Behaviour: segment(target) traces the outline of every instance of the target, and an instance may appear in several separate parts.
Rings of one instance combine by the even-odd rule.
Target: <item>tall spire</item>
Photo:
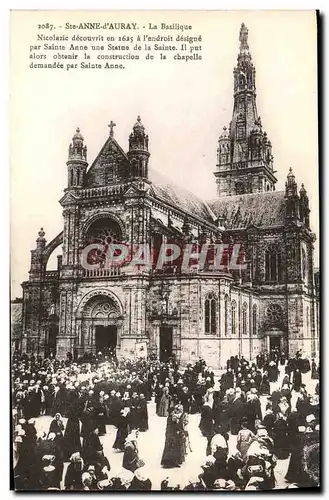
[[[261,120],[258,114],[256,103],[256,89],[255,78],[256,72],[249,49],[247,26],[242,22],[239,34],[240,43],[236,66],[233,71],[234,81],[233,95],[234,99],[232,119],[227,133],[226,126],[219,139],[217,172],[215,173],[218,195],[231,195],[267,191],[274,191],[277,180],[274,175],[273,166],[272,146],[262,126]]]

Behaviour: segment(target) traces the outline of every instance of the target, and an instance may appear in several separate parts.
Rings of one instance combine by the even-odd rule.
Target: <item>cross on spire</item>
[[[110,137],[113,137],[113,129],[116,125],[116,123],[114,123],[111,119],[111,121],[108,126],[110,130]]]

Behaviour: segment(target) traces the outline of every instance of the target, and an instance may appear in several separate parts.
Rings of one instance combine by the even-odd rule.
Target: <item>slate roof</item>
[[[213,212],[220,217],[224,217],[228,229],[240,229],[253,225],[257,227],[268,227],[281,225],[285,225],[285,195],[284,191],[276,191],[274,192],[256,193],[252,194],[236,195],[223,197],[209,201],[208,204]]]
[[[181,187],[176,185],[166,177],[154,170],[149,169],[149,177],[152,182],[152,185],[155,197],[176,206],[189,213],[205,220],[213,224],[215,218],[207,203],[198,198],[196,195]]]

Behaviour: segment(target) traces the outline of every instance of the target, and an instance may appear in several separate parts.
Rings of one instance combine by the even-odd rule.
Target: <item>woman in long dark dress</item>
[[[207,402],[203,404],[201,411],[201,420],[200,418],[199,428],[203,436],[207,437],[212,436],[213,432],[214,423],[213,422],[213,412],[210,403]]]
[[[293,378],[293,389],[297,392],[299,392],[301,387],[302,381],[302,375],[299,369],[297,369],[294,371]]]
[[[260,386],[260,394],[263,395],[269,395],[270,393],[270,384],[267,373],[265,372],[263,375],[262,380]]]
[[[137,430],[133,430],[126,439],[124,447],[124,453],[123,458],[122,467],[132,472],[134,472],[139,468],[145,465],[144,461],[139,458],[139,455],[137,442],[139,431]]]
[[[274,453],[278,459],[287,459],[290,453],[289,446],[289,440],[288,425],[287,420],[282,413],[278,413],[275,421],[273,425],[274,452]]]
[[[130,408],[126,407],[121,410],[121,411],[117,421],[117,432],[115,441],[113,445],[113,449],[118,449],[116,450],[124,451],[124,447],[125,441],[130,431]]]
[[[319,377],[318,375],[318,371],[316,363],[315,363],[314,359],[312,359],[311,368],[311,379],[318,379]]]
[[[185,428],[188,422],[188,416],[184,412],[182,404],[177,404],[168,416],[167,423],[165,445],[162,457],[161,464],[164,468],[169,468],[178,467],[185,461],[186,445],[186,435]]]
[[[169,393],[169,388],[165,386],[162,390],[162,395],[158,405],[157,415],[161,417],[168,417],[170,406],[172,399],[171,395]]]
[[[70,458],[70,463],[68,466],[65,477],[64,484],[66,490],[82,490],[82,476],[84,469],[84,463],[79,453],[74,453]]]
[[[64,434],[63,447],[64,454],[65,458],[65,461],[68,461],[73,454],[77,452],[81,452],[80,427],[80,422],[77,416],[72,413],[67,422]]]
[[[140,415],[139,422],[140,420],[139,429],[140,432],[144,432],[148,430],[148,414],[147,401],[144,395],[145,394],[140,394],[139,399],[139,404],[138,408]]]

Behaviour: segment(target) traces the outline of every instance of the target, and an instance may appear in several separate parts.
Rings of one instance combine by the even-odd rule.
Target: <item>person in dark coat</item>
[[[289,439],[287,418],[284,418],[283,413],[278,413],[273,425],[274,453],[278,459],[287,459],[290,453],[289,446]]]
[[[106,405],[104,401],[104,392],[102,391],[101,390],[98,402],[95,404],[94,411],[94,415],[95,423],[98,429],[99,433],[100,436],[104,436],[106,433],[106,424],[108,417],[108,410]]]
[[[297,392],[299,392],[301,387],[302,381],[302,375],[299,369],[298,368],[294,371],[293,378],[293,389]]]
[[[299,487],[307,487],[314,486],[310,480],[310,477],[308,471],[309,466],[308,465],[307,455],[312,453],[312,452],[319,444],[319,430],[316,429],[316,421],[313,415],[311,415],[306,418],[305,426],[299,426],[295,441],[295,445],[292,451],[288,470],[285,479],[291,483],[297,483]],[[319,462],[318,464],[317,463],[319,469]]]
[[[121,410],[120,415],[120,416],[117,421],[117,432],[115,440],[113,446],[114,449],[117,449],[121,451],[124,451],[124,444],[127,437],[130,431],[130,407],[126,407]]]
[[[270,384],[267,373],[265,372],[263,375],[262,380],[260,386],[260,394],[263,395],[269,395],[270,393]]]
[[[261,408],[260,402],[256,394],[248,394],[246,403],[244,405],[243,412],[244,416],[246,416],[248,423],[248,429],[255,433],[255,422],[256,420],[260,420],[262,419]]]
[[[273,429],[274,423],[276,418],[272,409],[270,408],[268,408],[265,412],[262,422],[267,431],[269,436],[272,437],[273,437]]]
[[[40,472],[39,481],[39,487],[41,490],[58,489],[60,488],[60,478],[58,473],[54,464],[55,456],[44,456],[42,460],[42,464],[43,466]]]
[[[225,393],[227,389],[233,388],[234,386],[234,374],[231,368],[228,368],[227,372],[222,375],[220,380],[220,384],[221,390]]]
[[[124,451],[123,458],[122,467],[132,472],[134,472],[138,469],[144,466],[145,464],[143,460],[139,458],[139,455],[137,441],[139,433],[138,430],[132,430],[130,434],[127,436],[124,447]]]
[[[134,429],[139,429],[140,421],[139,403],[139,399],[138,395],[135,391],[132,395],[130,403],[130,416],[131,428]]]
[[[142,392],[139,397],[138,409],[139,415],[139,430],[140,432],[144,432],[148,430],[148,413],[147,402],[144,394]]]
[[[181,392],[179,392],[178,397],[178,402],[182,404],[184,412],[188,414],[190,411],[191,399],[191,395],[189,390],[187,386],[184,386]]]
[[[312,359],[311,368],[311,378],[314,379],[318,379],[319,377],[317,366],[314,360],[315,359]]]
[[[218,477],[218,472],[216,466],[216,459],[212,456],[208,456],[205,461],[201,467],[204,471],[198,476],[199,478],[200,483],[204,485],[207,490],[211,490],[215,481]]]
[[[133,491],[151,491],[152,489],[152,483],[143,470],[143,468],[140,468],[135,471],[134,476],[132,480],[128,489],[128,490]]]
[[[49,437],[49,434],[53,433],[57,436],[59,436],[63,439],[64,425],[61,415],[58,413],[56,413],[54,419],[51,421],[48,434]]]
[[[230,419],[229,422],[230,430],[232,435],[237,435],[240,429],[241,420],[243,416],[244,408],[244,404],[241,398],[241,391],[236,391],[236,394],[234,399],[231,404],[231,406],[229,412]]]
[[[201,412],[201,417],[199,425],[199,428],[203,436],[208,438],[213,435],[213,429],[214,425],[213,418],[213,412],[210,403],[207,402],[203,404]]]
[[[156,413],[158,416],[160,402],[163,394],[163,385],[158,383],[155,386],[154,391],[155,395]],[[168,390],[169,392],[169,388],[168,386]]]
[[[70,413],[65,429],[63,443],[63,450],[66,462],[75,452],[81,452],[80,426],[80,422],[78,418],[74,413]]]
[[[84,471],[84,464],[83,460],[80,455],[80,453],[74,453],[70,458],[70,463],[67,469],[64,481],[64,485],[66,490],[72,490],[77,491],[82,490],[82,475]]]
[[[95,428],[94,431],[84,438],[83,443],[82,450],[81,454],[83,459],[86,464],[91,464],[95,462],[97,458],[97,451],[102,450],[103,448],[98,435],[98,428]]]

